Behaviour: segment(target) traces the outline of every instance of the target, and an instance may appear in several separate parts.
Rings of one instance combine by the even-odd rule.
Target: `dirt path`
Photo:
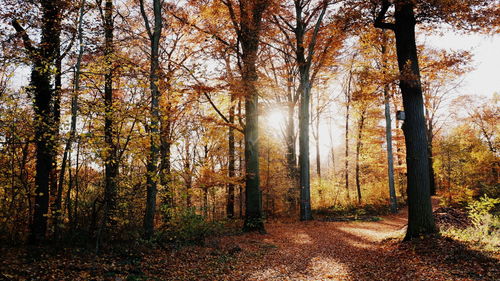
[[[454,242],[441,239],[431,239],[423,243],[401,243],[397,240],[381,242],[388,238],[400,238],[404,237],[406,222],[406,210],[398,214],[384,217],[380,222],[300,222],[289,224],[267,224],[268,235],[259,235],[255,234],[240,236],[230,242],[237,244],[247,253],[256,253],[258,247],[270,250],[250,262],[242,262],[239,266],[227,279],[262,280],[488,280],[494,280],[499,277],[498,264],[493,261],[488,266],[475,252],[469,251]]]

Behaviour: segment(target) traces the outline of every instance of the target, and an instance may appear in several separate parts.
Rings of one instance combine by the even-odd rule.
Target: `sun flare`
[[[274,109],[266,115],[264,116],[263,120],[266,126],[268,126],[272,129],[279,132],[285,126],[286,122],[286,116],[284,111],[279,109]]]

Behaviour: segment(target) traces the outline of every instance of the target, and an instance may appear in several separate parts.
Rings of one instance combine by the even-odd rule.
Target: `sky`
[[[464,75],[464,85],[458,90],[459,94],[467,94],[482,95],[490,97],[496,92],[500,93],[500,34],[493,36],[489,36],[474,34],[471,35],[457,34],[449,32],[442,36],[437,35],[425,36],[419,40],[424,40],[432,47],[455,50],[470,50],[473,56],[475,70]]]

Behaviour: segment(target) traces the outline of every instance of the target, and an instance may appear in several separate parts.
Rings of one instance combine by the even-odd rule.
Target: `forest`
[[[500,28],[500,0],[44,0],[0,0],[0,280],[500,280],[500,121],[500,87],[488,93],[464,88],[466,77],[479,66],[473,49],[441,47],[439,37],[451,33],[499,41]]]

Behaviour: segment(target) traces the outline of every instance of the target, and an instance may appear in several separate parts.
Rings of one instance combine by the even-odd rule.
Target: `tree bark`
[[[144,237],[149,240],[154,232],[154,221],[156,209],[157,186],[158,180],[158,163],[160,148],[160,132],[159,127],[160,123],[159,102],[160,93],[158,87],[159,75],[159,49],[162,27],[162,9],[160,0],[153,0],[154,23],[153,28],[150,27],[149,22],[144,5],[143,0],[140,1],[142,14],[150,41],[150,80],[151,102],[150,140],[150,152],[147,163],[147,188],[146,209],[144,219]]]
[[[262,209],[262,194],[260,189],[259,162],[258,115],[258,91],[256,86],[256,82],[258,78],[256,65],[262,16],[270,2],[266,0],[251,1],[249,0],[240,1],[240,28],[239,33],[241,40],[242,53],[241,57],[242,61],[242,81],[245,100],[246,124],[244,133],[245,145],[245,155],[246,173],[245,177],[246,185],[246,215],[243,230],[265,232]]]
[[[35,195],[35,201],[33,217],[30,229],[29,242],[36,245],[45,239],[47,227],[47,218],[49,207],[49,188],[52,171],[55,146],[55,123],[54,109],[52,106],[54,102],[54,91],[51,86],[51,71],[54,66],[58,48],[61,29],[60,23],[61,17],[60,3],[57,1],[48,1],[40,1],[42,13],[41,40],[38,48],[34,47],[27,33],[16,20],[12,20],[12,24],[18,34],[22,39],[27,53],[32,63],[31,80],[31,86],[34,96],[35,130],[36,158]]]
[[[397,213],[397,199],[395,190],[394,179],[394,165],[392,145],[392,129],[391,122],[390,103],[389,105],[390,97],[390,86],[386,83],[384,86],[384,108],[386,128],[386,148],[387,152],[388,172],[388,180],[390,199],[390,208],[392,213]],[[381,47],[382,57],[382,70],[384,77],[387,73],[387,39],[386,34],[384,29],[382,32],[382,43]]]
[[[346,109],[345,132],[345,166],[344,170],[345,176],[345,185],[346,193],[348,204],[350,204],[349,179],[349,120],[350,116],[351,94],[351,89],[352,69],[349,75],[348,84],[345,95],[346,95]]]
[[[435,175],[433,165],[433,140],[434,134],[433,121],[430,117],[429,114],[429,110],[426,105],[425,110],[425,116],[427,124],[427,138],[428,142],[427,146],[428,152],[428,164],[429,170],[430,190],[430,194],[432,195],[436,195]]]
[[[356,147],[355,179],[356,183],[357,192],[358,200],[358,204],[361,204],[362,200],[361,187],[360,178],[359,180],[360,169],[360,165],[359,161],[362,145],[362,134],[364,126],[365,120],[366,109],[363,109],[361,113],[361,114],[358,126],[358,131]]]
[[[234,104],[235,102],[235,97],[233,93],[231,93],[231,98],[230,102],[231,102],[229,110],[229,120],[230,122],[228,131],[228,154],[229,152],[228,159],[228,176],[230,181],[228,185],[228,193],[226,211],[228,218],[233,218],[235,214],[234,210],[235,204],[235,186],[233,182],[235,175],[235,139],[234,132],[235,110]]]
[[[308,53],[305,52],[305,37],[307,30],[307,23],[303,18],[303,10],[304,4],[300,1],[295,1],[296,22],[296,26],[294,30],[296,42],[296,59],[299,71],[299,81],[298,92],[300,97],[299,114],[299,149],[300,203],[300,220],[306,221],[313,219],[311,210],[310,191],[310,164],[309,131],[310,107],[310,93],[311,89],[310,72],[316,41],[320,25],[326,12],[327,2],[324,3],[315,25],[311,40],[308,45]]]
[[[104,28],[104,53],[105,63],[104,86],[104,111],[105,115],[104,122],[104,138],[106,147],[104,159],[105,173],[104,206],[103,216],[97,231],[96,244],[96,252],[99,251],[102,236],[105,231],[115,209],[116,199],[116,180],[118,172],[117,149],[115,143],[116,132],[114,119],[115,115],[113,91],[113,77],[114,73],[113,66],[114,41],[113,0],[106,0],[104,10],[104,16],[103,20]]]
[[[415,21],[413,2],[400,0],[395,2],[395,24],[381,23],[390,3],[384,0],[382,10],[377,19],[376,26],[383,28],[388,27],[395,32],[396,40],[396,47],[400,77],[400,87],[403,97],[403,104],[406,117],[403,126],[407,151],[408,209],[408,226],[405,240],[436,232],[432,211],[430,192],[430,182],[428,162],[428,147],[422,90],[421,86],[415,35]]]

